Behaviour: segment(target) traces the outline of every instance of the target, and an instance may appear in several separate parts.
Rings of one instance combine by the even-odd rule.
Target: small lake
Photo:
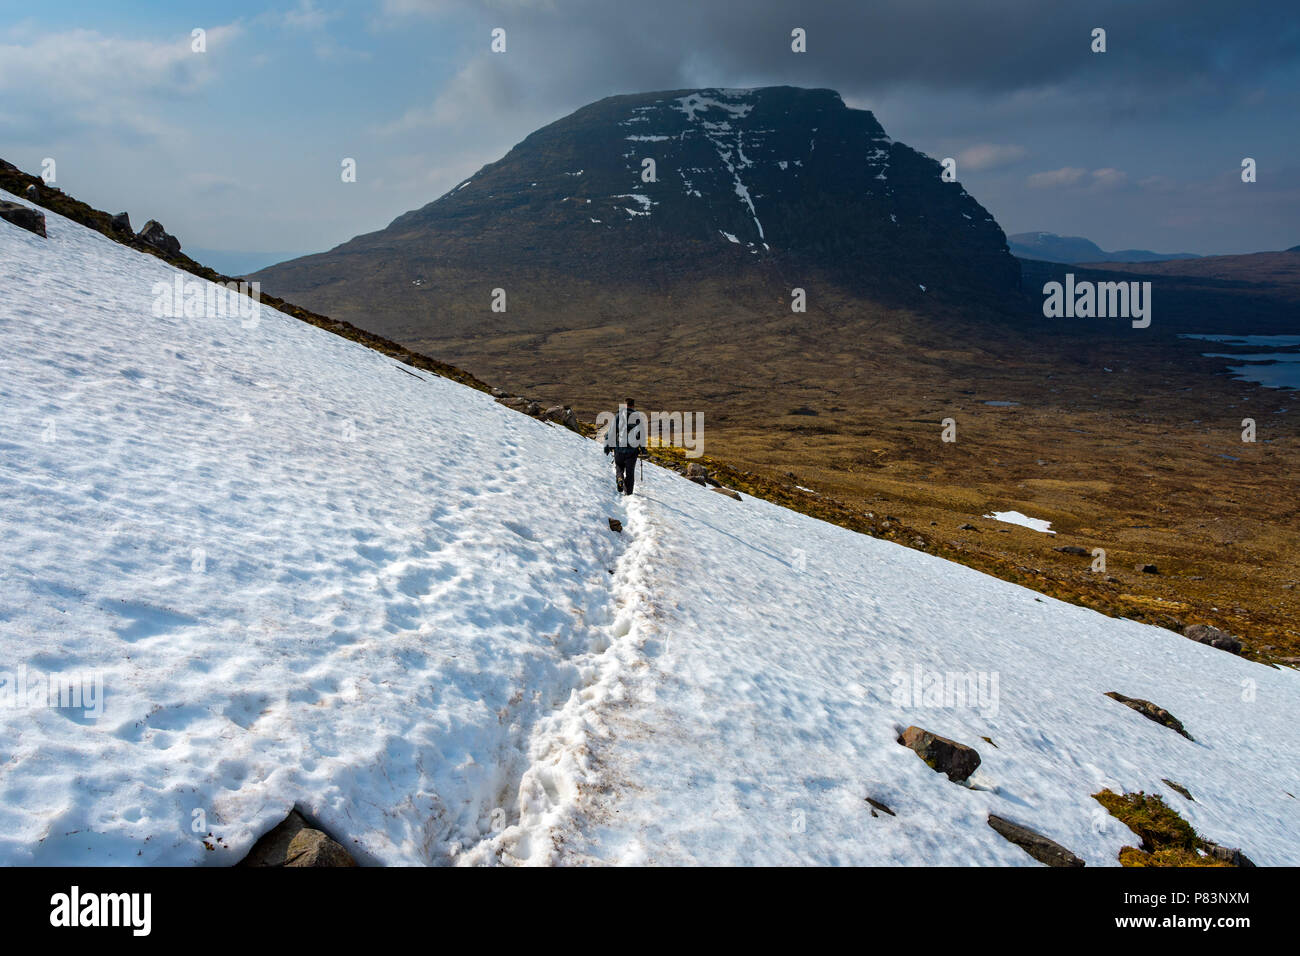
[[[1216,352],[1202,353],[1205,357],[1229,359],[1241,364],[1231,364],[1226,367],[1237,379],[1257,383],[1266,387],[1300,389],[1300,335],[1219,335],[1185,334],[1183,338],[1213,342],[1225,347],[1260,350],[1265,351]]]

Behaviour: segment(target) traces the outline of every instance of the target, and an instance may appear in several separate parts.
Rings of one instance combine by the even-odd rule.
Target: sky
[[[872,110],[891,136],[937,158],[956,157],[958,178],[1010,234],[1039,230],[1087,237],[1105,248],[1224,254],[1287,248],[1300,243],[1300,13],[1290,0],[1045,2],[1041,0],[729,0],[424,0],[224,2],[60,0],[39,5],[0,0],[0,156],[33,173],[53,158],[57,186],[99,208],[130,211],[135,227],[157,218],[190,250],[224,254],[221,264],[242,256],[253,267],[336,245],[434,199],[540,127],[607,95],[704,86],[743,87],[783,84],[837,89],[850,107]],[[1242,183],[1241,162],[1256,160],[1257,182]],[[791,51],[793,29],[805,30],[807,52]],[[1094,28],[1106,30],[1106,52],[1092,52]],[[356,182],[342,182],[343,160],[356,160]],[[505,53],[490,49],[496,28],[505,30]],[[194,30],[204,30],[204,50],[194,50]]]

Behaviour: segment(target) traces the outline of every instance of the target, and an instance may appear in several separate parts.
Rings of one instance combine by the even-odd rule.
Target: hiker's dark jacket
[[[635,453],[646,446],[648,424],[644,413],[635,410],[626,412],[619,410],[605,435],[604,446],[607,451],[611,449],[620,454]]]

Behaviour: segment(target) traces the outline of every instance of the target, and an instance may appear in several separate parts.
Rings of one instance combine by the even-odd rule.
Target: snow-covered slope
[[[47,240],[0,223],[0,682],[28,682],[29,699],[0,698],[0,863],[232,863],[298,803],[366,862],[1034,863],[985,824],[989,811],[1039,829],[1096,865],[1114,864],[1121,845],[1138,842],[1088,796],[1100,788],[1159,791],[1208,838],[1243,848],[1258,864],[1297,864],[1297,675],[1261,667],[1155,628],[1105,618],[920,553],[849,532],[753,499],[738,502],[649,466],[637,499],[619,500],[597,444],[502,408],[482,393],[396,365],[391,359],[267,309],[258,320],[155,317],[154,287],[179,273],[50,213]],[[894,740],[911,723],[976,746],[984,760],[968,787],[951,783]],[[970,707],[902,700],[900,687],[945,672],[973,673],[990,696]],[[103,686],[103,713],[33,702],[29,688],[52,674]],[[1156,701],[1183,721],[1194,743],[1101,695],[1111,690]],[[1174,795],[1162,777],[1186,785],[1196,802]],[[868,795],[898,812],[871,816]]]

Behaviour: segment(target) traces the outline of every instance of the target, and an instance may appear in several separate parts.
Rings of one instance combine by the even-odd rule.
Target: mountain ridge
[[[1148,250],[1130,249],[1106,251],[1090,240],[1077,236],[1064,236],[1054,233],[1038,231],[1013,234],[1007,237],[1009,248],[1018,258],[1061,263],[1125,262],[1134,263],[1192,259],[1202,258],[1197,253],[1159,253]]]
[[[493,276],[493,285],[530,294],[548,288],[558,300],[582,282],[659,289],[707,275],[725,281],[765,276],[787,290],[821,277],[863,294],[915,303],[938,294],[964,300],[1003,301],[1019,288],[1019,268],[995,219],[958,183],[944,183],[939,162],[889,138],[871,111],[850,109],[834,90],[763,86],[752,90],[692,89],[609,96],[548,124],[438,198],[327,252],[279,264],[254,274],[268,289],[289,291],[333,314],[356,314],[364,304],[380,330],[419,329],[435,311],[439,331],[472,332],[501,318],[487,314],[482,275]],[[654,181],[643,181],[651,162]]]

